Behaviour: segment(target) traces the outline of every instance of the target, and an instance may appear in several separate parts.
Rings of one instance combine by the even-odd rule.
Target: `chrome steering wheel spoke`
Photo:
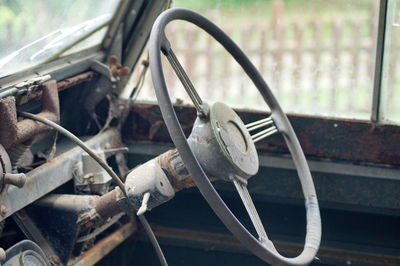
[[[253,135],[251,135],[251,137],[254,143],[255,143],[261,140],[278,132],[278,130],[274,123],[274,122],[271,116],[266,118],[265,118],[245,125],[249,133],[258,129],[262,129],[261,130]],[[264,129],[261,128],[266,128]]]
[[[167,50],[166,56],[168,60],[175,72],[182,84],[192,101],[199,115],[205,116],[206,115],[203,108],[203,102],[197,91],[194,86],[183,67],[182,66],[179,61],[172,49],[173,48],[169,48],[168,52]]]
[[[238,193],[252,222],[255,229],[258,235],[258,240],[262,243],[268,248],[272,250],[277,251],[271,240],[269,239],[262,222],[256,209],[253,201],[247,188],[247,182],[241,178],[233,177],[233,182]]]

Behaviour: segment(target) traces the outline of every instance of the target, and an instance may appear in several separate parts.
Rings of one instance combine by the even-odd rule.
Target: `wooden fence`
[[[376,13],[372,12],[372,16],[366,18],[350,17],[341,17],[329,20],[292,21],[274,17],[269,23],[261,23],[234,25],[221,25],[222,29],[228,33],[240,46],[259,70],[283,106],[285,111],[298,113],[321,114],[369,119],[371,110],[377,29]],[[220,45],[200,30],[185,23],[175,23],[168,28],[168,37],[176,54],[202,97],[210,101],[224,100],[234,105],[260,109],[265,106],[259,94],[244,73]],[[167,81],[174,97],[187,101],[190,101],[170,67],[166,67]],[[397,60],[389,70],[393,81],[400,80]]]

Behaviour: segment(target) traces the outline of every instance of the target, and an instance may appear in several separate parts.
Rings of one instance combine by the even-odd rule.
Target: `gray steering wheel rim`
[[[210,206],[224,224],[250,251],[263,260],[274,265],[307,265],[313,260],[319,248],[321,236],[321,223],[318,202],[311,174],[300,144],[288,119],[272,93],[269,87],[255,67],[237,45],[220,29],[206,18],[191,10],[180,8],[174,8],[163,12],[157,19],[152,28],[149,43],[149,56],[151,73],[157,99],[164,119],[172,140],[178,150],[181,157],[199,190]],[[272,117],[276,126],[283,135],[294,162],[302,187],[307,215],[307,229],[304,248],[299,256],[292,258],[287,258],[272,250],[268,249],[251,234],[240,222],[225,204],[207,177],[190,148],[188,144],[173,107],[167,88],[162,68],[161,53],[167,54],[170,46],[164,31],[167,24],[174,20],[183,20],[196,25],[208,33],[226,49],[241,66],[259,90],[272,112]]]

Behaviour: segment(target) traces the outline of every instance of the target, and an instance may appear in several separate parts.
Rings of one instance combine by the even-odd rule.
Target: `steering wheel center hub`
[[[231,120],[229,121],[222,126],[226,127],[223,129],[229,134],[229,138],[233,140],[234,144],[238,150],[244,154],[246,154],[246,153],[248,149],[248,145],[247,140],[240,128],[240,127],[235,121]],[[221,135],[221,137],[225,137],[223,136]]]
[[[259,164],[256,148],[243,122],[240,118],[230,107],[223,103],[217,102],[211,106],[210,113],[210,122],[212,127],[212,131],[217,141],[219,147],[222,153],[235,169],[242,178],[247,178],[256,174],[258,170]]]
[[[190,145],[197,154],[198,158],[203,158],[199,160],[210,175],[224,179],[228,179],[234,176],[239,176],[242,178],[247,179],[254,175],[258,172],[259,164],[256,148],[244,124],[240,118],[230,107],[223,103],[217,102],[210,107],[210,119],[206,122],[200,119],[196,122],[189,140]],[[206,139],[208,141],[198,141]],[[220,174],[222,172],[225,174]]]

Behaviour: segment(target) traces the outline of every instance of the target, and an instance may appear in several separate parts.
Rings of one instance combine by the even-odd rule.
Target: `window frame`
[[[389,0],[380,0],[379,8],[378,27],[378,31],[376,40],[376,46],[375,65],[374,74],[373,91],[372,98],[371,121],[374,122],[381,122],[382,120],[381,100],[383,76],[384,64],[385,41],[386,37],[386,27],[388,22],[387,20],[388,4]]]

